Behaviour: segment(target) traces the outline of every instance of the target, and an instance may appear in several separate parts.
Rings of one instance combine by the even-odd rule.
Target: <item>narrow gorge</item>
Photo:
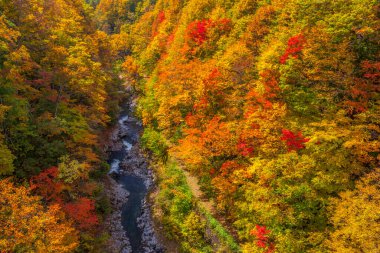
[[[222,253],[373,253],[380,251],[380,0],[50,0],[0,0],[0,253]]]
[[[125,102],[117,123],[112,132],[107,150],[109,154],[110,171],[107,177],[108,185],[107,193],[113,207],[113,211],[106,221],[110,233],[109,250],[111,252],[132,253],[159,253],[164,251],[155,233],[151,216],[150,205],[147,199],[149,191],[152,189],[154,182],[154,175],[149,165],[140,148],[139,142],[142,129],[142,124],[133,116],[134,106],[133,96],[130,96],[129,100]]]

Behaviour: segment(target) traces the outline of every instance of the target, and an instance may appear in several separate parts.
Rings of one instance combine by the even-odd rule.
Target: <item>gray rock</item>
[[[117,184],[115,180],[108,176],[107,180],[108,186],[106,189],[106,193],[110,200],[113,211],[107,218],[105,221],[105,226],[107,227],[110,237],[108,243],[108,252],[113,253],[121,253],[119,252],[127,253],[131,253],[132,251],[129,240],[127,237],[123,227],[121,223],[121,208],[124,203],[128,201],[129,192],[122,187],[121,185]]]
[[[108,176],[108,182],[106,191],[112,205],[113,211],[106,220],[105,223],[108,229],[110,236],[108,243],[108,252],[115,253],[128,253],[132,252],[131,246],[121,222],[122,214],[121,210],[123,205],[128,201],[129,192],[120,185],[110,176]],[[118,174],[127,174],[136,176],[143,179],[145,186],[149,190],[154,186],[154,175],[148,164],[137,143],[133,145],[130,149],[125,150],[125,155],[119,166]],[[142,232],[142,240],[141,245],[143,252],[150,253],[160,253],[165,251],[155,232],[151,215],[150,206],[146,200],[147,196],[142,200],[141,211],[141,215],[137,219],[138,226]],[[122,116],[117,125],[111,134],[109,143],[106,148],[108,152],[123,150],[123,144],[122,139],[127,137],[135,141],[139,139],[138,129],[142,128],[136,118],[129,116]],[[136,98],[131,97],[128,106],[132,111],[136,105]]]

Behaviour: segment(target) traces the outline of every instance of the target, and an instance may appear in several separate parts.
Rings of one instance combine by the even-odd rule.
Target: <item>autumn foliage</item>
[[[245,141],[239,141],[237,145],[237,148],[240,154],[244,156],[249,156],[253,153],[254,149],[254,148],[249,146]]]
[[[188,35],[189,39],[193,41],[198,45],[202,45],[208,38],[209,40],[209,33],[211,29],[215,29],[219,31],[225,31],[230,29],[231,27],[231,21],[228,19],[224,18],[224,19],[217,20],[205,19],[193,22],[188,25],[187,30]]]
[[[14,251],[15,244],[9,238],[18,238],[17,245],[28,238],[39,238],[42,248],[24,250],[48,252],[45,240],[59,241],[56,251],[73,251],[78,245],[77,232],[82,233],[80,250],[93,244],[101,219],[96,214],[93,176],[99,171],[103,156],[98,135],[107,125],[115,121],[126,84],[139,96],[135,110],[145,127],[140,143],[163,162],[177,161],[181,168],[172,168],[160,186],[171,190],[162,190],[159,200],[165,211],[164,219],[172,238],[185,238],[181,250],[185,252],[217,252],[205,237],[204,215],[199,215],[181,172],[182,168],[197,176],[205,197],[210,198],[216,217],[221,217],[239,245],[241,252],[379,252],[378,207],[380,135],[379,93],[380,71],[378,3],[372,0],[352,1],[278,1],[223,1],[205,0],[171,1],[167,0],[147,1],[110,0],[90,1],[21,1],[9,0],[0,2],[0,172],[2,178],[13,177],[17,185],[2,181],[5,197],[2,206],[0,229],[5,231],[6,239],[0,238],[0,248],[7,244],[7,251]],[[21,231],[32,231],[36,237],[22,235],[15,224],[20,224]],[[19,199],[31,204],[22,209]],[[37,218],[24,219],[19,214]],[[19,185],[30,185],[29,190]]]
[[[0,201],[0,225],[3,229],[0,238],[0,250],[6,252],[16,252],[21,248],[28,252],[72,252],[78,245],[78,233],[65,218],[59,205],[55,204],[48,207],[44,207],[39,197],[30,195],[30,190],[22,186],[18,187],[14,185],[8,180],[0,180],[0,190],[2,194]]]
[[[299,132],[296,134],[289,130],[285,129],[282,130],[282,135],[281,140],[285,141],[289,151],[295,150],[296,151],[305,148],[304,142],[305,143],[306,143],[310,140],[308,138],[304,138],[301,132]]]
[[[94,206],[96,201],[105,195],[101,192],[94,196],[94,189],[101,186],[94,178],[103,176],[106,170],[102,162],[104,155],[100,148],[100,134],[111,121],[116,119],[119,108],[119,103],[124,95],[117,92],[122,86],[117,73],[113,71],[118,51],[122,47],[116,38],[98,29],[94,8],[86,1],[79,0],[67,1],[58,0],[46,1],[10,1],[0,1],[0,180],[2,197],[0,201],[0,252],[57,252],[92,251],[89,246],[100,249],[104,243],[100,236],[102,232],[95,225],[98,221]],[[79,217],[65,210],[68,203],[76,206]],[[81,197],[86,200],[77,202]]]
[[[287,60],[291,57],[296,59],[299,58],[299,54],[300,54],[303,48],[305,41],[304,35],[300,34],[289,38],[287,45],[287,48],[284,54],[281,56],[280,61],[281,64],[285,64]]]
[[[373,1],[331,1],[327,4],[314,1],[207,1],[190,0],[184,5],[167,1],[159,1],[126,31],[131,39],[131,57],[138,66],[139,76],[134,81],[140,92],[138,112],[147,128],[144,141],[154,153],[160,154],[163,146],[170,160],[176,160],[187,170],[198,177],[203,194],[212,199],[216,212],[224,218],[240,244],[242,252],[340,252],[345,242],[361,241],[359,235],[355,233],[356,225],[348,225],[336,217],[349,216],[358,224],[364,224],[366,219],[356,220],[353,209],[349,215],[340,211],[351,194],[364,194],[360,180],[377,168],[379,160],[379,96],[378,5]],[[154,39],[142,40],[141,36],[150,37],[150,23],[155,23],[163,10],[166,18],[158,27]],[[195,245],[187,252],[203,251]],[[357,251],[369,251],[362,244]],[[349,238],[341,245],[338,238]],[[376,200],[371,200],[364,205],[371,206]],[[371,226],[371,234],[376,234],[376,228]],[[369,220],[372,215],[364,214]]]
[[[63,184],[57,180],[58,172],[58,168],[56,167],[52,167],[50,168],[45,170],[38,175],[34,176],[30,179],[30,187],[32,191],[43,197],[46,201],[51,202],[61,203],[62,201],[61,196],[60,194],[63,188]]]
[[[85,230],[94,229],[98,223],[98,218],[95,209],[95,204],[94,200],[89,199],[85,197],[80,198],[77,200],[68,200],[63,191],[69,185],[59,180],[59,172],[57,167],[53,167],[43,171],[38,176],[33,176],[30,180],[30,189],[35,193],[43,197],[43,200],[50,204],[56,204],[60,205],[69,218],[73,220],[79,229]]]
[[[192,40],[199,45],[203,44],[207,39],[207,31],[210,26],[211,26],[212,22],[211,20],[205,19],[206,20],[196,21],[192,22],[188,27],[188,34],[191,40]]]
[[[79,228],[84,229],[94,228],[99,222],[95,210],[95,205],[94,201],[87,198],[80,198],[74,202],[65,204],[64,209],[68,216],[75,220],[78,225]]]
[[[256,237],[256,244],[258,247],[266,249],[266,251],[267,253],[274,252],[275,247],[274,249],[273,243],[271,243],[269,239],[269,235],[271,231],[269,230],[264,226],[256,225],[255,229],[253,230],[251,230],[250,234]]]

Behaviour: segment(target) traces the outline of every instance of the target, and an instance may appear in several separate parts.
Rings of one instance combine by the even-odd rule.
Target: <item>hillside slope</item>
[[[379,5],[373,0],[358,1],[242,0],[221,1],[217,0],[158,0],[153,3],[146,1],[137,1],[138,14],[132,20],[124,19],[115,12],[107,12],[124,21],[115,29],[124,40],[130,53],[123,65],[124,71],[140,96],[138,112],[145,126],[144,143],[158,157],[180,160],[192,174],[198,175],[205,194],[214,199],[218,213],[226,219],[236,234],[244,252],[379,252],[379,211],[373,207],[379,206],[379,79],[380,75],[379,50]]]

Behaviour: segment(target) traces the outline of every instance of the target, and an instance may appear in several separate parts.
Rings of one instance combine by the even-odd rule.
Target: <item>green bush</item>
[[[141,138],[141,143],[142,147],[147,149],[151,151],[155,156],[165,162],[167,161],[168,153],[168,147],[167,147],[165,139],[163,138],[159,132],[150,127],[144,128],[144,132]]]
[[[238,244],[235,240],[223,226],[209,213],[205,209],[201,208],[199,208],[201,212],[206,218],[208,226],[216,233],[220,241],[224,243],[232,252],[240,252],[240,248]]]
[[[96,205],[96,209],[97,213],[102,215],[104,217],[111,213],[112,209],[110,201],[108,197],[104,194],[98,199],[97,198]]]
[[[106,244],[109,238],[109,236],[107,233],[103,233],[96,236],[93,235],[89,233],[81,233],[80,236],[80,243],[79,247],[74,251],[77,253],[84,253],[89,252],[98,253],[102,253],[106,247]]]
[[[97,180],[104,178],[104,176],[108,173],[110,169],[110,165],[105,161],[102,161],[98,167],[90,171],[90,178]]]
[[[181,244],[181,252],[212,252],[212,249],[209,243],[206,239],[205,230],[205,222],[202,221],[200,216],[195,211],[196,207],[193,196],[189,187],[187,184],[186,178],[182,170],[173,163],[164,164],[164,170],[159,175],[159,185],[160,191],[158,196],[156,199],[156,203],[160,206],[164,213],[162,223],[164,225],[167,232],[168,238],[178,240]]]

